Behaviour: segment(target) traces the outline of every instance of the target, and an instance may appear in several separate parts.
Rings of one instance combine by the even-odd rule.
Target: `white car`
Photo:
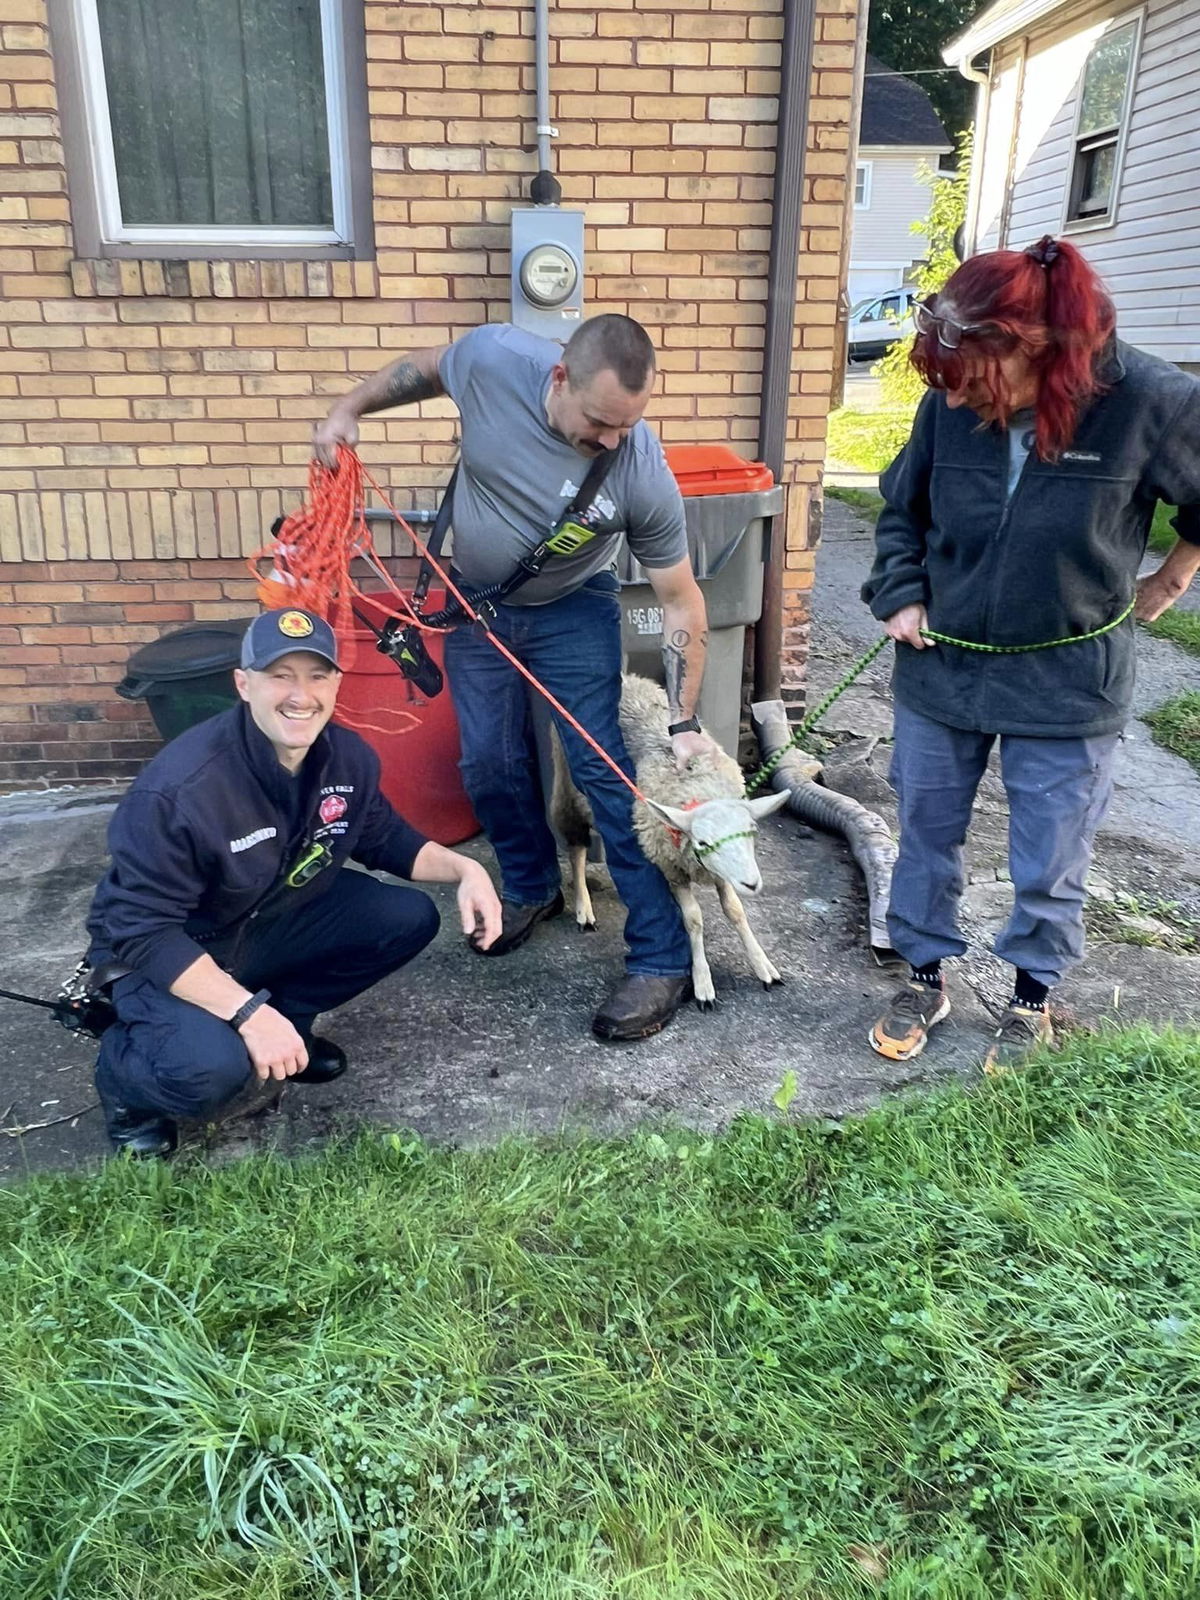
[[[851,362],[878,359],[884,355],[892,344],[913,331],[912,308],[917,295],[915,289],[903,287],[860,302],[851,310],[848,329],[847,359]]]

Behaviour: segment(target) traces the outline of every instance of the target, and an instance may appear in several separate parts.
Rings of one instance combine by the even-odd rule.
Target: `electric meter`
[[[522,260],[519,272],[519,281],[524,295],[535,307],[559,307],[571,297],[577,286],[579,274],[576,260],[566,248],[553,243],[542,243],[531,248]]]

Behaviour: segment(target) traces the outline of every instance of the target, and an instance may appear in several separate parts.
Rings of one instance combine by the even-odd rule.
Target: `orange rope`
[[[352,579],[349,566],[356,557],[368,559],[396,602],[403,621],[425,632],[441,632],[425,623],[376,556],[365,516],[364,479],[474,624],[481,620],[467,598],[390,501],[388,495],[351,448],[339,446],[337,470],[331,471],[315,460],[310,462],[308,499],[304,505],[285,519],[273,544],[266,546],[249,558],[250,569],[258,581],[258,596],[265,610],[297,605],[328,618],[339,640],[339,656],[346,647],[345,665],[353,664],[355,620],[351,606],[355,597],[378,603],[378,596],[367,596]],[[598,742],[489,628],[483,627],[488,640],[613,771],[640,802],[648,803],[640,788]],[[271,558],[274,572],[264,580],[259,570],[259,562]]]

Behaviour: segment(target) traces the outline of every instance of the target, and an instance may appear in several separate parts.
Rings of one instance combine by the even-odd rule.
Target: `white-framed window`
[[[74,213],[81,181],[87,184],[85,229],[99,253],[172,254],[291,253],[346,254],[353,245],[364,177],[354,135],[350,69],[361,66],[347,27],[353,0],[56,0],[60,23],[69,35],[80,92],[75,117],[77,159],[70,174]]]
[[[1115,220],[1120,179],[1143,16],[1140,11],[1112,21],[1091,48],[1081,76],[1077,102],[1072,161],[1064,225],[1074,230],[1112,225]]]
[[[854,194],[854,206],[856,210],[862,210],[869,209],[871,200],[872,172],[873,163],[869,161],[860,161],[856,163]]]

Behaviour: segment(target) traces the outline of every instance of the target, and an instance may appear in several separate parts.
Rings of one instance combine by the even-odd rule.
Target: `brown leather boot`
[[[614,1042],[639,1040],[656,1034],[669,1023],[680,1006],[693,993],[690,976],[669,977],[629,974],[619,981],[592,1021],[592,1031],[600,1039]]]

